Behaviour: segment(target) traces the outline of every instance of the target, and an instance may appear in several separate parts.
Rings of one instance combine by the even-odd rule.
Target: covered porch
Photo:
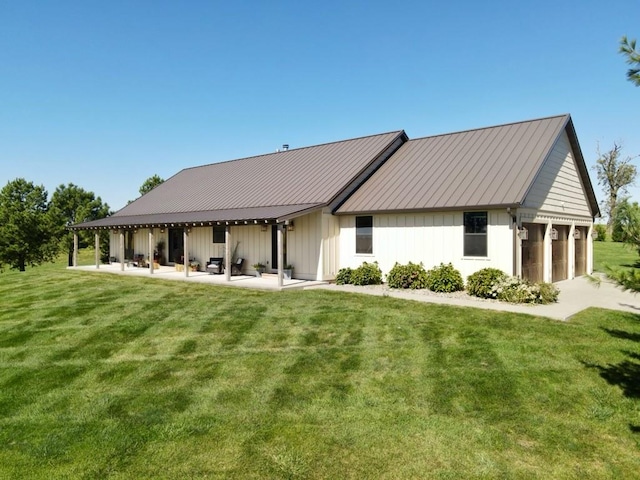
[[[96,253],[94,268],[127,272],[132,264],[142,263],[146,268],[134,268],[139,274],[143,271],[152,276],[156,274],[200,278],[214,277],[206,281],[210,283],[232,283],[239,278],[254,279],[253,274],[258,264],[267,263],[267,278],[257,285],[265,285],[275,280],[278,289],[291,285],[290,272],[294,263],[294,280],[325,280],[319,267],[322,249],[316,232],[323,216],[316,205],[297,205],[293,206],[227,211],[202,212],[174,215],[149,215],[142,217],[112,217],[71,227],[75,234],[74,267],[77,267],[78,230],[92,230],[95,235],[95,251],[99,253],[101,238],[100,231],[109,231],[109,265]],[[222,275],[207,275],[207,263],[215,258],[223,260]],[[167,254],[157,257],[160,242],[166,247]]]

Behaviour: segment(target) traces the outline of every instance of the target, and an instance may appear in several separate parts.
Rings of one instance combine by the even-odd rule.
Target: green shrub
[[[336,277],[336,284],[339,285],[351,284],[351,278],[353,270],[351,268],[347,267],[339,270]]]
[[[378,262],[369,263],[364,261],[361,266],[355,269],[351,273],[351,283],[355,285],[367,285],[382,284],[382,273],[377,263]]]
[[[422,263],[416,264],[410,262],[406,265],[401,265],[396,262],[393,268],[392,268],[387,276],[387,283],[390,288],[399,288],[422,289],[427,287],[427,273],[424,268]]]
[[[554,284],[545,282],[541,282],[536,284],[539,289],[539,301],[535,303],[540,303],[544,304],[553,303],[557,302],[560,291]]]
[[[429,290],[436,292],[455,292],[463,289],[464,285],[462,277],[459,271],[453,267],[452,263],[445,264],[441,263],[438,267],[435,267],[427,272],[427,280],[426,285]]]
[[[557,301],[559,291],[555,285],[543,282],[532,284],[525,280],[514,277],[507,277],[492,288],[492,297],[504,301],[512,303],[531,303],[542,304],[551,303]]]
[[[505,279],[508,276],[502,271],[495,268],[484,268],[468,276],[466,288],[470,295],[482,298],[492,298],[492,290],[493,286]]]
[[[606,241],[607,234],[606,227],[605,225],[601,224],[595,224],[594,226],[594,230],[597,234],[597,238],[594,240],[599,241]]]

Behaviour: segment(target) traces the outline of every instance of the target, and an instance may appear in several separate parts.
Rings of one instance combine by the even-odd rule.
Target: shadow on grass
[[[614,329],[602,328],[603,331],[616,338],[624,339],[633,341],[640,342],[640,333],[635,333],[629,332],[622,330]]]
[[[622,267],[629,268],[640,268],[640,261],[639,261],[632,263],[627,263],[619,265]]]
[[[593,368],[598,370],[601,377],[611,385],[618,386],[626,397],[634,399],[640,399],[640,353],[627,350],[622,351],[628,358],[616,364],[609,364],[604,366],[582,362],[589,368]],[[616,338],[640,343],[640,334],[623,330],[603,328],[602,330]],[[629,427],[632,433],[640,433],[640,425],[635,425],[630,422]]]

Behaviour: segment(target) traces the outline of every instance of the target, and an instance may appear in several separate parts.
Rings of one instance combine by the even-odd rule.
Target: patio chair
[[[133,265],[137,267],[148,267],[144,254],[135,254],[133,258]]]
[[[210,274],[219,274],[223,273],[224,262],[223,257],[210,257],[209,262],[206,267],[206,271]]]
[[[231,265],[231,275],[242,275],[242,270],[244,262],[244,258],[237,258]]]

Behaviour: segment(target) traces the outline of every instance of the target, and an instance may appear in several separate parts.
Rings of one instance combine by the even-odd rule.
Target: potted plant
[[[290,264],[285,264],[283,267],[283,274],[285,279],[291,279],[292,277],[293,266]]]
[[[158,267],[164,264],[164,257],[165,241],[161,239],[157,242],[156,249],[154,253],[154,263],[156,263]],[[153,266],[156,267],[156,265]]]
[[[198,271],[200,265],[199,262],[194,259],[192,260],[189,261],[190,270],[194,272]]]
[[[263,263],[259,262],[252,265],[256,272],[256,277],[261,277],[264,272],[266,271],[266,267]]]

